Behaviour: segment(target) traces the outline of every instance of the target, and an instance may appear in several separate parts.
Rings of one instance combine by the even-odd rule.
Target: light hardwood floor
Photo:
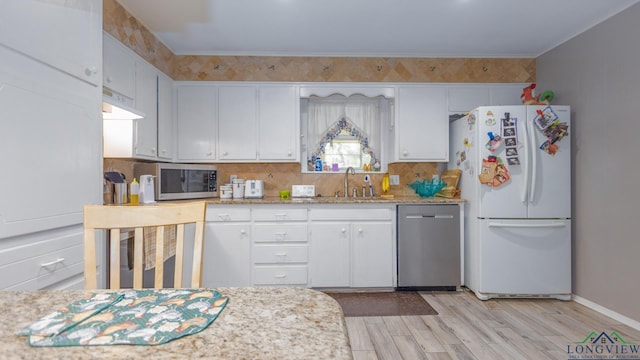
[[[519,359],[569,359],[568,346],[585,339],[592,331],[609,334],[615,331],[626,341],[640,342],[640,332],[630,327],[575,302],[546,299],[494,299],[480,302],[469,290],[444,293],[420,293],[439,314],[432,316],[348,317],[346,322],[354,359]]]

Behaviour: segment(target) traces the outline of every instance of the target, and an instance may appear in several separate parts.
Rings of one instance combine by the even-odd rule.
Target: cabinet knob
[[[93,75],[97,73],[97,68],[94,66],[90,66],[85,69],[85,73],[88,77],[89,76]]]
[[[156,148],[152,148],[151,151],[151,152],[155,154],[157,151],[157,149]]]
[[[344,229],[343,227],[341,230],[342,233],[345,233],[346,231],[345,227]]]
[[[111,83],[112,82],[112,78],[111,76],[107,76],[105,80],[106,80],[107,83]]]
[[[224,156],[228,156],[228,151],[227,153],[226,151],[221,154]]]
[[[408,157],[408,151],[404,150],[402,154],[402,155],[406,157],[407,155]]]
[[[207,152],[206,155],[208,157],[212,156],[212,152]]]
[[[359,228],[358,231],[359,233],[363,233],[363,229],[361,228]]]

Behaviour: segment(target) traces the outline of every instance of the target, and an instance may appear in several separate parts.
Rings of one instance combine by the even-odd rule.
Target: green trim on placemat
[[[225,307],[229,299],[214,290],[202,289],[146,289],[142,290],[126,290],[116,293],[94,293],[42,318],[19,331],[17,335],[27,335],[30,346],[67,346],[128,344],[133,345],[155,345],[165,343],[178,338],[200,332],[211,324]]]

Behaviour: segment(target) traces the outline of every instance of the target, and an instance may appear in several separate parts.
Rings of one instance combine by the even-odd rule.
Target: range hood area
[[[103,101],[102,108],[103,120],[132,120],[144,118],[145,114],[133,108],[133,101],[130,99],[105,87],[103,90]]]

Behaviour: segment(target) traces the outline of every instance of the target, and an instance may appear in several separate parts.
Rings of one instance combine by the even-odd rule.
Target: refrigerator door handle
[[[510,224],[498,222],[490,222],[488,227],[505,228],[556,228],[565,227],[567,224],[564,222],[540,223],[529,224],[523,223],[514,223]]]
[[[524,176],[522,184],[521,195],[521,203],[525,203],[527,199],[527,193],[529,177],[529,138],[528,133],[529,131],[527,122],[525,119],[524,130],[524,137],[523,135],[524,141]]]
[[[529,202],[533,202],[536,189],[537,177],[537,154],[535,142],[535,133],[533,125],[533,120],[527,122],[528,127],[529,125],[531,138],[532,164],[531,188],[529,195]]]

